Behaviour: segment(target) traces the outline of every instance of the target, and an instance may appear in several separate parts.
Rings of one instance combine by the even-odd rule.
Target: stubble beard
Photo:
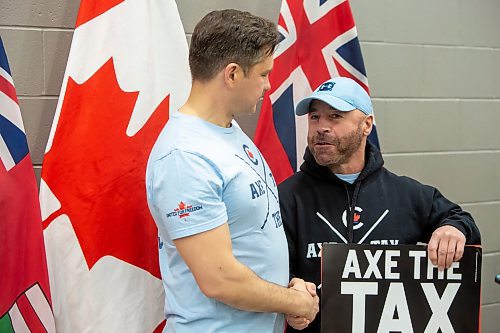
[[[321,133],[317,134],[313,137],[308,139],[308,145],[310,150],[316,161],[319,165],[328,167],[331,170],[335,170],[341,165],[345,165],[358,150],[363,142],[363,133],[362,124],[360,124],[357,129],[353,131],[343,138],[334,137],[328,134]],[[327,142],[332,146],[327,146],[328,148],[321,148],[316,151],[314,145],[317,142]]]

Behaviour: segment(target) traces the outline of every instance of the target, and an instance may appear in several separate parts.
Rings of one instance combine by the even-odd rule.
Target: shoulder
[[[186,162],[200,162],[207,163],[215,167],[217,158],[220,154],[221,139],[208,130],[203,130],[203,128],[195,128],[187,121],[182,119],[173,119],[168,122],[158,138],[151,152],[149,159],[149,164],[155,164],[161,161],[161,164],[173,161],[177,161],[177,163]],[[196,121],[191,123],[196,125]]]
[[[312,199],[325,192],[325,191],[330,192],[331,190],[329,183],[322,182],[302,171],[297,172],[278,185],[279,199],[281,207],[286,210],[287,208],[291,209],[297,205],[302,205],[305,203],[310,203]]]
[[[301,189],[306,185],[311,184],[313,181],[312,177],[309,176],[302,171],[298,171],[278,185],[278,188],[280,195],[290,194],[295,192]]]
[[[175,176],[203,177],[209,175],[207,174],[220,176],[220,167],[208,156],[199,151],[186,148],[180,149],[175,148],[157,159],[151,161],[151,165],[152,171],[157,175],[163,175],[164,177]]]
[[[435,187],[425,184],[414,178],[407,176],[403,175],[399,175],[386,169],[382,167],[379,178],[382,182],[381,186],[386,186],[393,187],[394,190],[398,192],[413,193],[417,194],[420,196],[424,195],[428,196],[432,196],[436,189]]]

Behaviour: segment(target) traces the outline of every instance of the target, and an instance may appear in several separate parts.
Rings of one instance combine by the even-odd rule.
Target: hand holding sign
[[[439,270],[443,271],[445,267],[447,268],[451,267],[452,262],[459,261],[463,255],[466,239],[463,233],[458,229],[450,225],[446,225],[436,229],[433,233],[428,245],[428,256],[433,265],[437,265]]]

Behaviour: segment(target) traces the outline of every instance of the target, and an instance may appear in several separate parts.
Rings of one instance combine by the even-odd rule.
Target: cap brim
[[[357,109],[352,105],[337,97],[332,96],[326,95],[321,95],[313,96],[306,98],[302,100],[297,104],[295,112],[297,116],[301,116],[309,113],[310,103],[314,100],[319,100],[329,105],[335,109],[341,111],[348,112],[346,111],[351,111]]]

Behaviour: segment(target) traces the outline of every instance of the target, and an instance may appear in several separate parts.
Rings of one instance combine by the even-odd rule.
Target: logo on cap
[[[318,88],[318,91],[331,91],[333,88],[335,84],[335,82],[327,82],[323,84]]]

